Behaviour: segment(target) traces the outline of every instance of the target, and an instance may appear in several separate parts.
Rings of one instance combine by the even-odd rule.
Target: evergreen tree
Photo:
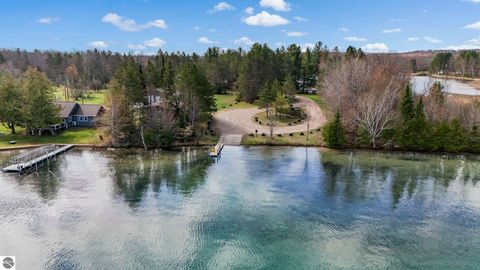
[[[287,75],[284,80],[282,87],[282,93],[283,93],[287,96],[288,100],[289,103],[292,104],[295,102],[295,97],[297,93],[297,91],[295,83],[290,75]]]
[[[259,94],[260,98],[260,102],[262,106],[266,109],[267,118],[269,118],[269,111],[272,106],[272,105],[276,98],[276,91],[272,85],[271,83],[265,83],[265,84],[261,89]]]
[[[415,116],[412,124],[412,129],[414,134],[416,134],[416,139],[412,141],[413,145],[412,146],[414,150],[427,150],[430,148],[429,143],[430,143],[429,136],[430,131],[429,130],[429,126],[426,120],[424,110],[424,106],[423,97],[421,97],[415,108]]]
[[[49,125],[58,123],[58,118],[59,108],[54,104],[55,98],[55,91],[52,82],[48,79],[46,75],[33,68],[28,68],[21,82],[22,96],[23,104],[21,108],[23,117],[23,121],[28,130],[33,130],[37,128],[44,128]]]
[[[6,60],[3,54],[1,52],[0,54],[0,65],[6,62]]]
[[[327,147],[334,148],[340,148],[344,147],[346,143],[346,139],[345,130],[343,126],[341,118],[340,111],[337,109],[334,119],[328,122],[323,129],[322,134],[325,143]]]
[[[397,135],[397,143],[403,148],[408,148],[412,147],[415,143],[416,138],[415,127],[415,107],[412,90],[408,83],[403,94],[400,104],[400,108],[401,120]],[[423,108],[423,102],[422,105]]]
[[[177,73],[174,86],[175,92],[179,99],[180,103],[181,111],[183,115],[184,124],[190,127],[196,127],[197,122],[201,117],[206,116],[215,110],[214,92],[208,82],[208,80],[203,70],[199,69],[197,65],[193,63],[186,63],[180,67]]]
[[[351,46],[349,46],[346,50],[344,56],[345,59],[347,60],[351,60],[357,58],[357,49],[355,47]]]

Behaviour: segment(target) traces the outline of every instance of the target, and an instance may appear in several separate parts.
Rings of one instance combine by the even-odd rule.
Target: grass
[[[31,145],[44,144],[95,144],[99,143],[99,134],[97,130],[93,128],[74,128],[65,131],[56,136],[29,136],[25,135],[25,131],[23,128],[17,127],[17,134],[10,134],[10,130],[9,130],[2,126],[0,126],[0,147],[10,147]],[[17,143],[13,145],[8,143],[11,141],[16,141]]]
[[[242,139],[242,145],[252,146],[255,145],[285,146],[322,146],[323,144],[321,133],[318,129],[309,133],[309,140],[307,141],[306,131],[302,136],[300,131],[300,133],[293,133],[291,137],[289,134],[282,134],[280,138],[280,136],[276,135],[271,139],[268,135],[264,136],[258,135],[256,137],[251,135],[245,135]]]
[[[85,94],[85,96],[83,99],[75,100],[72,98],[69,99],[69,101],[74,101],[78,102],[82,104],[91,104],[100,105],[104,104],[105,94],[105,90],[101,90],[97,92],[92,90],[88,90]],[[64,101],[65,101],[64,88],[62,87],[58,87],[57,86],[55,95],[57,100]]]
[[[235,100],[237,95],[235,92],[230,92],[226,94],[216,94],[215,97],[216,106],[218,111],[229,109],[234,109],[251,108],[255,107],[254,105],[244,102],[238,102]]]
[[[266,126],[272,119],[274,122],[274,126],[279,127],[283,127],[288,126],[289,122],[293,125],[297,125],[303,122],[304,119],[297,115],[293,116],[294,115],[279,115],[275,116],[275,111],[276,110],[273,109],[269,110],[269,115],[270,119],[267,119],[267,117],[266,112],[262,112],[258,114],[253,117],[252,121],[255,122],[255,118],[258,117],[259,123],[261,122],[261,125]],[[301,113],[304,114],[304,112]],[[301,122],[298,121],[301,120]]]

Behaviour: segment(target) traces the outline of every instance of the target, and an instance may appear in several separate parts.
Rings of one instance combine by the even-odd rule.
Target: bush
[[[333,148],[341,148],[345,146],[346,142],[345,130],[342,124],[340,112],[339,113],[338,109],[334,119],[328,122],[325,126],[323,130],[322,135],[327,146]]]

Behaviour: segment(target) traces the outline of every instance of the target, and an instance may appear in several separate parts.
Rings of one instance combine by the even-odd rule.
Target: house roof
[[[58,101],[55,102],[56,105],[60,106],[60,113],[59,113],[61,117],[66,118],[64,117],[68,117],[71,115],[78,103],[74,102]]]
[[[80,104],[76,102],[56,101],[55,104],[60,106],[60,116],[64,118],[74,115],[85,116],[91,116],[95,117],[104,110],[104,107],[100,105],[86,104]]]
[[[74,115],[87,116],[91,116],[96,117],[103,110],[104,110],[103,106],[99,105],[87,104],[80,104],[78,108],[75,110]]]

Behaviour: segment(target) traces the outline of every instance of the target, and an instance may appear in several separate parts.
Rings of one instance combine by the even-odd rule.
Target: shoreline
[[[441,156],[454,157],[471,157],[480,158],[480,153],[458,152],[459,153],[449,152],[440,152],[418,151],[395,149],[384,149],[376,148],[378,149],[368,148],[329,148],[323,145],[314,145],[292,144],[281,143],[277,144],[273,143],[258,143],[256,144],[243,144],[235,147],[244,147],[248,148],[259,147],[291,147],[312,148],[316,148],[328,151],[341,151],[354,152],[358,151],[389,154],[420,154]],[[72,144],[76,149],[105,150],[140,150],[145,151],[142,147],[115,147],[90,144]],[[168,147],[160,148],[153,148],[146,150],[147,151],[164,150],[175,149],[183,147],[208,147],[213,145],[211,144],[202,144],[195,143],[191,144],[179,144]],[[42,144],[36,145],[29,145],[14,147],[0,148],[0,152],[4,152],[31,149],[41,146]],[[60,146],[69,145],[67,144],[54,144]]]
[[[480,91],[480,78],[458,77],[460,76],[448,75],[428,74],[427,75],[423,74],[417,74],[413,73],[409,75],[412,77],[414,76],[425,77],[429,77],[437,79],[446,80],[454,80],[459,81],[468,85]],[[459,95],[463,96],[464,95],[458,94],[453,94],[455,95]]]

